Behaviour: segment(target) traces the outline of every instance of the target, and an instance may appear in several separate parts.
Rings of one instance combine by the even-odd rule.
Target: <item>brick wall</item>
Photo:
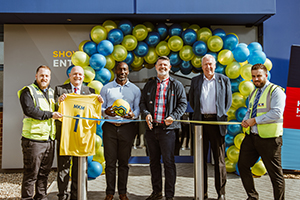
[[[3,112],[0,112],[0,169],[2,169],[2,140],[3,126]]]

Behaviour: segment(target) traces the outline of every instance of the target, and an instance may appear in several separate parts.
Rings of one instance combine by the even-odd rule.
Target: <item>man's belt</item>
[[[155,127],[164,127],[164,123],[158,123],[154,122],[153,125]]]
[[[216,118],[217,116],[217,114],[202,114],[203,118],[207,119],[212,118]]]

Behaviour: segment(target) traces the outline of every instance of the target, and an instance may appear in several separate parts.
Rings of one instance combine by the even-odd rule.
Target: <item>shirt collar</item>
[[[71,84],[70,82],[72,89],[73,92],[75,87],[72,83]],[[76,87],[78,90],[79,92],[81,88],[81,85]]]
[[[123,87],[115,81],[117,80],[115,78],[113,83],[114,85],[112,86],[117,87]],[[130,83],[130,82],[127,78],[127,82],[122,86],[127,86],[128,87]]]
[[[169,78],[170,77],[164,78],[166,79],[161,80],[157,77],[156,77],[158,82],[161,82],[159,83],[167,81]]]
[[[211,80],[210,80],[206,77],[204,73],[203,72],[203,76],[206,81],[216,80],[215,79],[215,73],[213,76]]]

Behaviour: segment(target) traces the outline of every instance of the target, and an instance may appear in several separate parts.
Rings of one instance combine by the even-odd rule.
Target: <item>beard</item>
[[[168,73],[168,71],[158,71],[158,74],[161,76],[166,76]]]

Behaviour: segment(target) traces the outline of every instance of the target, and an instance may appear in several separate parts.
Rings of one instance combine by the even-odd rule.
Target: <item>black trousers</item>
[[[23,138],[22,137],[22,143],[21,141],[23,156],[24,171],[23,174],[22,188],[21,190],[22,200],[26,200],[33,199],[42,200],[47,199],[47,186],[48,176],[51,170],[52,165],[54,157],[54,153],[55,141],[39,142]]]
[[[246,191],[249,198],[254,199],[258,199],[258,194],[254,187],[254,183],[250,167],[251,168],[254,165],[260,156],[261,156],[270,177],[272,183],[274,196],[274,200],[284,200],[284,195],[285,185],[281,163],[281,155],[282,137],[270,138],[262,138],[258,135],[250,134],[249,136],[247,133],[241,145],[240,153],[239,157],[238,166],[243,185]]]
[[[225,187],[227,175],[225,161],[225,137],[220,134],[220,130],[218,125],[203,125],[203,138],[204,166],[204,193],[207,193],[208,183],[207,164],[207,160],[209,147],[209,143],[210,143],[213,154],[214,161],[215,163],[214,167],[215,187],[218,196],[226,194],[225,193]],[[213,117],[211,118],[203,118],[204,121],[217,121],[217,117]]]
[[[114,195],[115,191],[116,179],[116,165],[118,161],[118,181],[117,185],[119,194],[126,194],[127,190],[127,186],[128,174],[129,170],[128,161],[131,155],[131,151],[134,138],[136,133],[134,128],[135,128],[133,123],[129,123],[119,126],[115,126],[113,123],[105,122],[102,127],[103,131],[104,157],[105,155],[106,166],[105,171],[107,188],[106,189],[106,194],[110,194]]]

